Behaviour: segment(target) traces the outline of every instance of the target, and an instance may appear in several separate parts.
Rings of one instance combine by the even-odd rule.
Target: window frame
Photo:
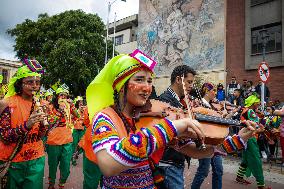
[[[282,52],[282,23],[280,22],[275,22],[277,23],[272,23],[265,25],[260,26],[252,28],[251,29],[251,53],[250,51],[251,56],[260,55],[262,54],[262,40],[261,38],[259,43],[258,41],[260,36],[259,31],[263,29],[267,29],[275,27],[280,26],[280,32],[279,30],[280,36],[280,43],[281,41],[280,49],[277,49],[277,40],[276,35],[278,31],[276,31],[273,33],[274,37],[274,48],[273,50],[269,50],[267,49],[267,45],[269,41],[266,44],[266,54],[278,52]],[[253,32],[257,31],[258,31],[258,35],[253,35]],[[253,45],[256,44],[256,51],[254,51]],[[256,43],[253,43],[253,39],[256,38]],[[271,36],[270,34],[269,32],[269,36]],[[258,47],[260,44],[260,48]]]

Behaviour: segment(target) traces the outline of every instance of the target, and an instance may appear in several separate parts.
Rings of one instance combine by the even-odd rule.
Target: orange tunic
[[[45,142],[49,145],[61,145],[73,142],[72,131],[72,129],[68,128],[66,125],[66,121],[63,115],[54,108],[53,111],[50,116],[53,117],[57,117],[54,119],[59,119],[59,123],[55,128],[51,128],[51,129],[48,134],[47,142]],[[73,112],[74,106],[70,107],[70,116],[72,112]]]
[[[29,118],[32,105],[32,102],[24,99],[20,95],[15,95],[4,100],[8,103],[11,115],[11,123],[10,128],[13,129],[21,130],[24,132],[18,133],[22,135],[27,132],[28,132],[26,141],[25,141],[21,150],[17,154],[13,160],[13,162],[22,162],[31,160],[39,158],[44,156],[44,148],[42,140],[40,135],[45,132],[45,127],[39,124],[35,124],[30,130],[26,130],[24,126],[25,123]],[[11,155],[15,148],[17,142],[5,143],[4,144],[4,140],[0,140],[0,160],[7,161]]]

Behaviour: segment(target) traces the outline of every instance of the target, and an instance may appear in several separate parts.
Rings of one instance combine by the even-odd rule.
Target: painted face
[[[255,103],[254,102],[252,109],[254,110],[258,109],[261,103],[259,102]]]
[[[65,93],[59,93],[58,95],[58,99],[67,99],[67,94]]]
[[[81,99],[78,103],[79,107],[83,106],[83,101]]]
[[[30,77],[23,78],[22,87],[22,93],[28,96],[32,96],[34,92],[40,91],[39,90],[41,85],[40,81],[40,77],[34,76],[28,76]]]
[[[135,74],[129,79],[127,91],[127,102],[135,106],[143,106],[146,102],[150,95],[152,91],[152,76],[150,72],[146,70],[141,70],[143,71],[140,71]]]
[[[194,75],[190,73],[188,73],[184,79],[185,87],[186,90],[189,95],[193,87],[194,77]],[[181,81],[181,77],[180,79],[180,85],[179,89],[181,90],[181,94],[185,95],[184,94],[183,85]]]
[[[46,97],[46,99],[49,103],[50,102],[52,101],[52,97],[54,96],[50,95]]]

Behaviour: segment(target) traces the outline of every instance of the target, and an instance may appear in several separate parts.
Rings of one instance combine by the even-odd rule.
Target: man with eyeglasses
[[[40,66],[33,67],[33,63],[28,66],[26,65],[19,68],[13,78],[11,78],[8,88],[8,92],[5,97],[0,103],[0,166],[8,168],[7,178],[8,176],[7,188],[12,189],[42,189],[43,187],[44,167],[45,157],[42,139],[46,132],[46,128],[42,122],[44,121],[46,114],[34,107],[33,94],[40,90],[40,79],[43,68]],[[12,162],[10,166],[6,163],[10,161]],[[31,60],[27,60],[26,61],[31,62]]]

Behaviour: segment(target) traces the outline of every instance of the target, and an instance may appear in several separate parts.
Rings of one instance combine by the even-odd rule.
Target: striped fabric
[[[92,130],[92,146],[95,153],[105,148],[109,154],[115,159],[122,164],[126,166],[135,166],[144,161],[148,160],[148,157],[155,151],[165,146],[170,140],[177,135],[176,129],[170,121],[166,119],[164,119],[158,124],[154,126],[145,127],[138,130],[134,133],[130,133],[128,137],[120,139],[114,124],[110,117],[103,113],[98,113],[95,118],[93,123]]]

